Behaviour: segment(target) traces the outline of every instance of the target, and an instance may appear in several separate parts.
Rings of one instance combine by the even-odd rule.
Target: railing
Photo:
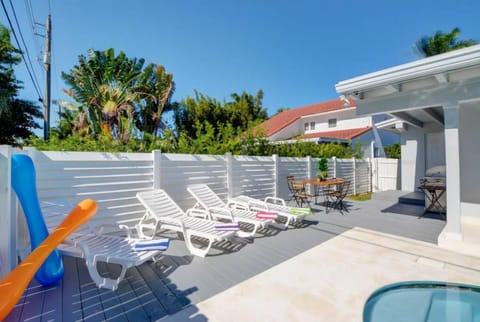
[[[99,205],[99,212],[92,221],[93,225],[98,226],[104,224],[121,224],[134,225],[144,213],[144,209],[135,197],[136,192],[157,188],[165,189],[182,208],[186,209],[194,205],[194,201],[187,192],[186,186],[195,183],[206,183],[225,200],[229,196],[244,194],[258,198],[272,196],[288,198],[286,175],[293,175],[297,178],[311,178],[317,175],[317,158],[305,157],[301,158],[270,156],[272,157],[219,155],[166,154],[156,150],[151,153],[120,153],[39,151],[29,148],[22,151],[6,146],[0,146],[0,168],[2,175],[0,179],[0,220],[0,277],[15,266],[18,253],[28,248],[28,236],[21,217],[16,215],[18,207],[15,196],[10,187],[10,156],[15,153],[27,153],[33,158],[36,167],[38,196],[41,201],[66,202],[73,205],[85,198],[95,199]],[[350,194],[364,193],[372,190],[371,160],[331,158],[329,162],[329,177],[340,177],[351,181]]]

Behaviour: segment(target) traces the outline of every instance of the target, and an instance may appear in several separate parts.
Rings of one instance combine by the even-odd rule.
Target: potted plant
[[[328,160],[326,157],[322,157],[318,162],[317,164],[319,172],[318,176],[316,177],[320,180],[325,180],[328,174],[329,167],[328,166]]]

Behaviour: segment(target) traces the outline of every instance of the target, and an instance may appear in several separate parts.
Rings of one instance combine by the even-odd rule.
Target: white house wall
[[[478,189],[480,181],[480,154],[478,128],[480,121],[480,101],[475,104],[467,104],[460,107],[459,116],[459,146],[461,158],[460,159],[460,178],[461,185],[460,189],[461,207],[463,216],[474,217],[480,218],[480,195]]]
[[[355,109],[350,109],[345,111],[332,113],[324,113],[319,115],[303,117],[297,120],[283,129],[270,136],[268,140],[274,141],[279,140],[283,140],[302,134],[308,134],[321,132],[342,130],[359,128],[372,126],[372,119],[370,116],[366,117],[355,117]],[[314,122],[315,122],[315,129],[313,130],[304,131],[304,124]],[[328,127],[328,119],[337,119],[336,127]]]
[[[303,121],[301,124],[299,120],[298,120],[270,136],[269,139],[270,141],[285,140],[290,138],[293,136],[300,135],[302,134],[304,129],[303,126]]]
[[[421,177],[425,176],[425,138],[423,130],[413,127],[409,127],[408,131],[402,134],[401,139],[401,165],[402,169],[401,176],[402,190],[407,191],[415,191]]]
[[[400,138],[401,148],[401,159],[402,175],[401,173],[402,190],[407,191],[415,191],[419,183],[420,178],[424,177],[426,172],[428,163],[426,157],[427,146],[426,145],[426,135],[429,133],[436,133],[443,130],[443,127],[435,123],[425,123],[423,127],[419,128],[414,126],[409,126],[407,131],[401,134]]]
[[[372,125],[371,117],[355,117],[354,111],[349,111],[349,113],[333,114],[321,116],[309,117],[305,117],[300,119],[301,124],[303,129],[304,124],[307,123],[315,122],[315,129],[311,130],[305,131],[305,134],[323,132],[330,131],[343,130],[357,128],[368,127]],[[336,127],[329,127],[328,122],[329,119],[336,119]]]
[[[304,133],[326,132],[324,131],[340,130],[352,128],[356,128],[365,127],[371,126],[371,117],[362,117],[358,118],[355,114],[355,109],[351,109],[343,111],[333,113],[323,113],[319,115],[302,117],[299,121],[301,124],[303,129],[304,124],[307,123],[315,122],[315,129],[307,131]],[[329,119],[336,119],[336,127],[329,127],[328,122]]]

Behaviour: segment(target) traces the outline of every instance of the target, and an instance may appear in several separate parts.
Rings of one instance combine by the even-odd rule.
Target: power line
[[[36,82],[38,85],[38,79],[34,69],[32,63],[28,48],[25,42],[18,20],[15,9],[13,5],[12,0],[9,0],[10,4],[14,17],[18,30],[18,31],[24,47],[26,55],[27,55],[28,61],[29,64]]]
[[[34,17],[32,5],[30,0],[24,0],[27,15],[30,20],[31,28],[30,30],[34,46],[35,46],[35,51],[38,55],[42,53],[41,47],[38,42],[36,35],[38,35],[36,31],[37,22],[36,24],[35,21],[35,17]],[[40,60],[37,57],[36,61],[41,68],[43,68],[43,66]]]
[[[26,68],[31,80],[40,101],[41,97],[40,91],[38,87],[38,86],[35,82],[34,78],[28,64],[27,65],[26,60],[22,50],[20,50],[20,53],[25,63]],[[1,3],[6,16],[10,27],[18,48],[22,48],[21,47],[14,29],[9,15],[4,3],[4,0],[0,0]]]
[[[28,16],[29,16],[32,26],[34,26],[35,22],[33,14],[33,9],[30,0],[24,0],[25,4]]]

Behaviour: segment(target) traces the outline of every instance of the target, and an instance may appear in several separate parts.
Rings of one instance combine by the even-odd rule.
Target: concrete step
[[[480,227],[480,219],[476,218],[464,218],[462,221],[462,232],[463,240],[465,243],[477,245],[477,249],[480,250],[480,233],[479,235]]]
[[[473,218],[462,219],[461,228],[461,240],[456,240],[451,238],[447,238],[447,233],[442,232],[439,236],[438,241],[438,245],[443,248],[449,249],[460,253],[469,255],[471,256],[480,257],[480,237],[478,233],[480,230],[480,223],[479,219]]]
[[[420,192],[410,192],[398,197],[398,202],[402,204],[410,204],[414,205],[425,206],[425,198],[424,193]]]
[[[393,201],[397,202],[399,197],[409,193],[409,192],[397,190],[388,190],[384,191],[378,191],[373,193],[372,195],[372,199],[378,200]]]

